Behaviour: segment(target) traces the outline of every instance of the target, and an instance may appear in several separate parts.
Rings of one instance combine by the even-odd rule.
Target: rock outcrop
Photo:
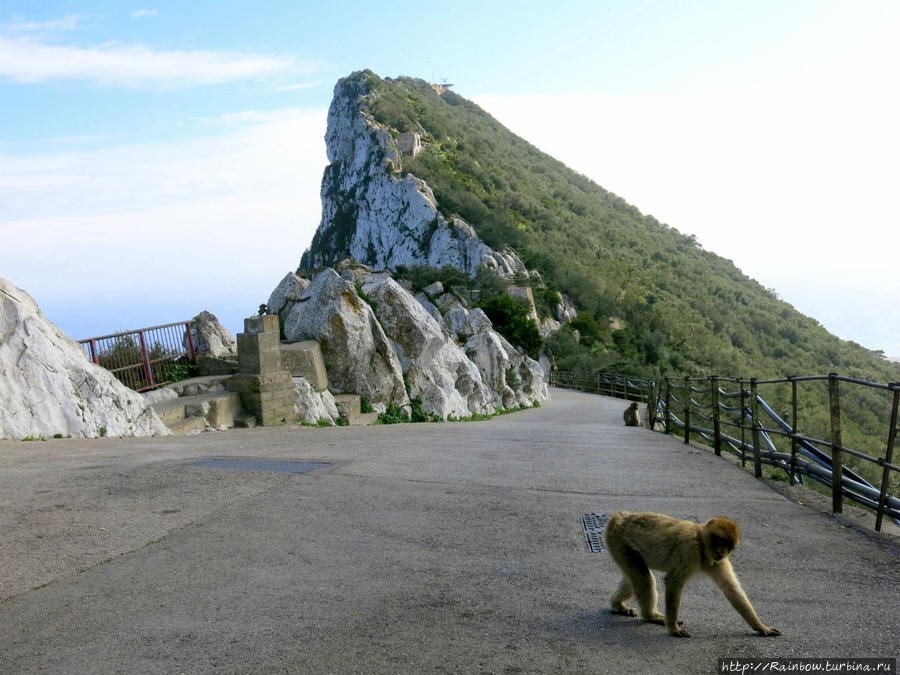
[[[203,353],[213,357],[222,357],[237,354],[237,347],[234,335],[219,322],[216,316],[207,311],[203,311],[190,321],[190,332],[194,349],[197,354]]]
[[[290,311],[299,301],[309,284],[309,280],[300,277],[293,272],[289,272],[274,290],[268,300],[267,307],[271,313],[286,316]]]
[[[48,438],[57,435],[68,437],[135,436],[166,435],[170,433],[141,395],[127,388],[105,369],[91,362],[82,347],[63,333],[43,315],[32,297],[6,280],[0,279],[0,412],[0,439]]]
[[[425,182],[410,174],[402,177],[395,172],[402,164],[401,144],[408,154],[415,153],[416,144],[409,145],[409,138],[394,138],[390,130],[379,124],[365,111],[365,101],[374,96],[370,84],[371,73],[362,70],[337,82],[328,116],[326,143],[329,165],[325,170],[321,190],[323,209],[321,222],[309,250],[302,256],[301,267],[309,269],[334,265],[344,255],[377,269],[395,269],[399,265],[453,266],[473,275],[480,264],[509,277],[524,266],[514,253],[494,251],[480,239],[471,225],[459,218],[447,219],[439,212],[433,192]]]
[[[393,348],[371,308],[357,293],[355,286],[341,277],[330,267],[314,276],[299,300],[284,318],[284,333],[287,340],[318,340],[329,368],[328,379],[332,391],[339,393],[357,393],[368,400],[376,412],[385,412],[389,405],[408,406],[409,401],[404,385],[401,367]]]
[[[436,300],[444,309],[445,325],[437,320],[441,313],[423,292],[417,297],[392,278],[389,272],[373,272],[370,268],[357,264],[340,266],[341,274],[329,267],[315,275],[283,320],[286,340],[317,340],[329,369],[327,381],[333,392],[361,394],[377,412],[384,412],[389,405],[408,406],[412,397],[420,399],[425,412],[447,419],[493,413],[502,408],[528,407],[549,397],[539,364],[523,355],[492,329],[490,321],[481,309],[467,309],[453,293],[445,293]],[[300,387],[294,379],[298,397],[297,410],[309,422],[332,415],[328,401],[308,403],[310,395],[327,393],[304,382]]]
[[[397,355],[412,398],[420,397],[424,410],[446,419],[451,416],[460,418],[478,414],[490,414],[494,412],[490,393],[484,385],[478,370],[468,358],[462,348],[451,339],[421,304],[386,273],[373,275],[361,284],[364,292],[375,301],[378,309],[377,316]]]

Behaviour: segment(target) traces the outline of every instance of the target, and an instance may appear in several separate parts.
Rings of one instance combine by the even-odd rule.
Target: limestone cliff
[[[441,214],[431,188],[412,174],[399,175],[404,153],[413,155],[419,146],[419,136],[409,132],[401,134],[378,123],[365,110],[365,102],[378,94],[371,87],[371,73],[362,70],[340,80],[335,88],[333,101],[329,110],[326,142],[329,165],[325,171],[321,187],[322,219],[311,246],[302,256],[301,267],[309,269],[334,265],[341,257],[348,256],[375,269],[394,269],[399,265],[453,266],[473,275],[480,264],[508,276],[525,269],[515,253],[494,251],[480,239],[472,225],[457,217],[450,219]]]

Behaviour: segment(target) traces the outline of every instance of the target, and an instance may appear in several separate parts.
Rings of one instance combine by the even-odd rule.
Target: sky
[[[897,188],[900,183],[900,93],[896,70],[900,60],[900,4],[894,0],[689,0],[514,2],[510,0],[409,3],[230,1],[157,2],[0,0],[0,275],[33,295],[47,317],[75,339],[184,320],[208,309],[236,334],[287,272],[296,268],[319,223],[327,107],[338,79],[366,67],[382,77],[404,75],[454,83],[454,90],[485,108],[511,130],[657,219],[697,239],[840,337],[900,357]]]

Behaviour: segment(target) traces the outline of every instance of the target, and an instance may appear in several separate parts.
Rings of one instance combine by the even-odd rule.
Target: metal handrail
[[[766,464],[786,470],[791,483],[801,483],[804,476],[829,487],[832,494],[832,512],[841,513],[843,498],[876,511],[876,530],[880,531],[884,514],[900,526],[900,499],[889,494],[891,471],[900,472],[900,467],[892,462],[898,431],[898,409],[900,405],[900,383],[876,383],[835,374],[763,380],[712,376],[706,377],[665,377],[662,381],[611,374],[591,374],[554,371],[551,375],[551,385],[647,402],[651,429],[661,424],[666,434],[678,429],[683,433],[685,443],[690,443],[692,432],[711,445],[719,456],[723,445],[740,458],[743,466],[749,458],[753,460],[755,477],[762,477],[761,465]],[[884,458],[874,457],[843,445],[841,435],[840,382],[892,392],[891,416]],[[797,383],[817,381],[828,382],[831,440],[820,440],[800,433],[797,428]],[[758,393],[758,385],[791,384],[791,418],[794,426],[786,422]],[[881,486],[877,488],[843,464],[845,453],[883,468]],[[791,453],[780,452],[772,440],[775,435],[791,440]],[[722,425],[741,430],[740,439],[722,433]],[[739,407],[725,406],[719,399],[741,398]],[[727,391],[719,386],[730,383],[738,385],[738,391]],[[640,382],[637,393],[629,390],[630,379]],[[774,428],[765,427],[762,421],[766,416],[776,424]],[[615,385],[616,378],[622,378],[626,384],[618,390]],[[709,405],[692,394],[709,395]],[[677,399],[672,391],[685,392]],[[712,429],[701,424],[712,421]],[[819,448],[830,448],[830,454]]]
[[[197,358],[189,321],[177,322],[79,340],[92,361],[108,370],[127,386],[137,391],[146,391],[163,385],[171,381],[167,376],[171,371],[171,364],[184,363],[193,364]]]

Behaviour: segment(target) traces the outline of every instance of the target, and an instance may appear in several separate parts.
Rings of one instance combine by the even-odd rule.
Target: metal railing
[[[189,321],[168,324],[80,340],[90,359],[95,363],[107,369],[126,386],[137,391],[151,390],[177,378],[178,370],[194,363],[196,355]]]
[[[612,373],[604,373],[590,374],[551,370],[549,386],[573,389],[582,391],[649,403],[652,399],[656,384],[655,380],[644,378]]]
[[[900,525],[900,499],[890,494],[892,472],[900,472],[893,459],[898,430],[898,408],[900,404],[900,383],[881,384],[830,374],[826,376],[794,377],[768,380],[724,378],[713,376],[703,378],[667,377],[660,382],[621,375],[551,372],[551,385],[647,402],[651,428],[663,423],[665,433],[683,432],[685,444],[691,441],[692,435],[710,444],[718,456],[724,447],[739,457],[743,466],[752,459],[756,478],[762,476],[761,465],[765,464],[784,470],[793,485],[806,477],[826,486],[831,492],[833,513],[841,513],[844,498],[876,512],[876,530],[880,531],[884,515]],[[881,402],[890,408],[890,420],[885,433],[884,457],[878,457],[844,446],[842,440],[841,383],[864,387],[888,397]],[[828,415],[819,415],[828,441],[800,433],[798,420],[801,410],[798,388],[806,383],[827,383]],[[790,414],[779,415],[758,392],[761,386],[790,387]],[[879,467],[881,473],[880,488],[874,485],[843,464],[845,454]],[[801,411],[812,419],[814,410],[809,408],[807,396],[807,407]],[[642,395],[646,390],[653,393],[646,398]]]

